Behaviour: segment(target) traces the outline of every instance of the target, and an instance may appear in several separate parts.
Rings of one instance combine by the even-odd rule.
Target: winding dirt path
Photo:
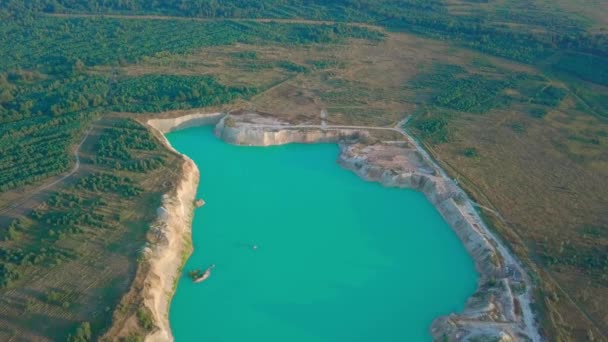
[[[69,172],[57,179],[41,186],[35,189],[30,192],[23,198],[18,201],[11,204],[11,205],[0,210],[0,215],[4,214],[8,212],[16,209],[23,205],[44,191],[64,181],[72,176],[79,171],[81,165],[80,158],[80,151],[82,146],[90,135],[92,128],[89,128],[79,143],[76,147],[73,154],[76,160],[75,164]]]

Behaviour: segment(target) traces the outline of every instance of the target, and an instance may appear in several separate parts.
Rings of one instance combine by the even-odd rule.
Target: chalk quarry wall
[[[442,178],[427,173],[423,174],[412,172],[405,172],[401,173],[375,166],[369,163],[365,157],[354,151],[350,145],[341,145],[341,153],[339,157],[339,163],[344,167],[353,171],[362,178],[371,181],[379,182],[388,187],[411,188],[422,192],[437,209],[446,221],[453,229],[464,244],[467,250],[474,258],[477,271],[482,277],[495,275],[501,270],[492,260],[496,258],[496,253],[493,246],[487,238],[483,236],[469,215],[464,204],[466,199],[461,190],[445,183]],[[460,206],[456,201],[461,202]]]
[[[291,143],[311,143],[334,142],[344,139],[352,138],[363,133],[357,130],[350,130],[346,129],[342,130],[296,129],[286,129],[278,128],[258,127],[251,125],[239,123],[235,123],[233,127],[225,124],[225,119],[221,119],[218,123],[214,131],[217,137],[228,143],[238,145],[261,146],[281,145]]]
[[[369,134],[365,131],[354,129],[301,129],[268,125],[256,125],[249,117],[246,123],[239,122],[237,117],[229,126],[225,124],[226,116],[216,125],[215,135],[229,143],[242,145],[265,146],[291,143],[340,142],[341,153],[338,160],[342,166],[353,171],[366,180],[379,182],[388,187],[410,188],[423,192],[428,199],[437,209],[463,243],[469,254],[473,257],[479,277],[477,290],[468,300],[462,313],[439,317],[432,323],[431,332],[434,340],[465,341],[476,338],[493,339],[499,341],[541,341],[530,307],[531,297],[530,292],[531,284],[526,278],[519,264],[489,231],[478,215],[466,193],[442,172],[425,153],[421,153],[424,164],[412,170],[405,170],[377,165],[365,149],[353,142],[353,138],[360,138]],[[519,294],[516,299],[511,290],[509,268],[514,269],[519,275],[516,283],[523,284],[526,289],[524,294]],[[515,300],[519,302],[525,314],[515,314]],[[495,283],[499,286],[487,285]]]
[[[226,122],[227,117],[219,113],[209,114],[193,114],[178,118],[148,120],[148,124],[163,133],[194,126],[216,124],[214,134],[229,144],[264,146],[298,143],[340,142],[339,164],[353,171],[366,180],[379,182],[388,187],[412,188],[423,192],[457,234],[474,260],[479,277],[477,292],[467,302],[464,312],[436,319],[431,328],[432,337],[437,340],[446,338],[451,341],[467,340],[473,337],[496,337],[503,341],[520,340],[515,336],[525,336],[529,326],[522,325],[521,319],[515,316],[513,306],[513,294],[509,291],[498,289],[488,289],[485,285],[490,279],[505,278],[505,264],[502,254],[496,247],[496,242],[480,220],[466,194],[456,185],[435,169],[432,162],[423,167],[406,171],[377,165],[370,157],[363,146],[352,141],[367,136],[368,132],[355,129],[301,129],[241,122],[237,120]],[[169,214],[166,222],[172,222],[168,240],[175,243],[155,250],[152,260],[158,264],[151,276],[150,289],[157,287],[161,289],[147,291],[150,298],[146,303],[152,311],[160,329],[147,337],[146,341],[173,341],[168,321],[168,305],[173,294],[173,282],[179,275],[183,254],[190,245],[191,237],[190,231],[192,207],[198,183],[198,170],[192,161],[184,156],[185,167],[190,173],[185,173],[175,194],[168,196],[169,201],[164,206]],[[507,322],[502,324],[493,324],[498,321]],[[168,147],[173,148],[165,141]]]
[[[192,252],[191,227],[195,199],[200,175],[197,166],[191,159],[175,150],[162,134],[163,142],[167,148],[181,155],[180,178],[176,180],[177,184],[173,191],[164,195],[162,199],[162,205],[158,210],[158,218],[151,228],[158,241],[145,250],[150,269],[144,280],[144,304],[151,312],[157,328],[144,339],[148,342],[165,342],[174,340],[170,327],[168,316],[170,303],[174,293],[184,259]],[[148,125],[160,132],[169,132],[177,127],[186,128],[202,122],[213,120],[213,116],[193,115],[190,122],[176,119],[157,119],[148,121]]]
[[[151,119],[147,121],[147,124],[164,134],[169,132],[183,129],[191,127],[195,127],[209,125],[216,125],[225,114],[217,112],[219,113],[195,113],[172,118]]]

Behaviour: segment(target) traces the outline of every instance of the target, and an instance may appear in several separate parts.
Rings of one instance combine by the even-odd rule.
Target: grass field
[[[550,335],[562,340],[579,340],[594,336],[603,336],[608,329],[606,308],[608,295],[607,270],[608,242],[603,234],[608,226],[608,218],[605,214],[608,200],[603,194],[608,190],[608,154],[606,149],[608,128],[605,111],[588,110],[588,106],[602,106],[601,100],[591,105],[584,102],[569,84],[539,70],[518,81],[495,85],[500,81],[513,76],[513,71],[485,66],[480,69],[463,71],[456,82],[446,79],[447,75],[438,69],[420,77],[423,81],[414,83],[428,86],[428,96],[424,108],[412,121],[410,128],[422,139],[427,148],[479,203],[501,213],[498,218],[488,210],[486,215],[495,228],[524,259],[529,259],[541,280],[542,293],[538,298],[545,304],[545,328]],[[459,87],[474,86],[468,80],[479,80],[472,73],[483,75],[480,89],[466,89],[456,98],[446,100],[439,83],[447,84],[448,94],[456,94]],[[473,94],[480,94],[493,86],[499,87],[476,99]],[[580,82],[574,82],[574,88],[591,86]],[[606,93],[607,89],[594,87],[597,92]]]

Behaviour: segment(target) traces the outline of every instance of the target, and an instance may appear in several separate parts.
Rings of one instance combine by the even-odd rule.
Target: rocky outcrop
[[[162,205],[157,211],[157,219],[150,229],[153,239],[145,252],[146,259],[150,266],[144,282],[144,304],[151,312],[157,328],[146,337],[145,342],[165,342],[173,340],[168,318],[169,308],[182,267],[185,260],[192,250],[191,237],[191,225],[196,193],[199,181],[199,171],[193,160],[182,154],[182,161],[180,177],[174,190],[163,196]],[[171,146],[166,139],[163,140],[166,146],[177,153]],[[186,122],[178,120],[174,120],[175,125],[182,125]],[[167,126],[160,126],[170,131],[173,127]],[[155,128],[158,121],[150,125]],[[201,120],[200,116],[194,120]]]
[[[251,114],[250,115],[242,116],[236,118],[232,116],[226,116],[219,121],[214,131],[216,136],[226,142],[232,144],[238,145],[261,146],[281,145],[291,143],[307,143],[336,142],[346,139],[352,139],[368,133],[357,130],[346,129],[336,130],[328,130],[305,128],[289,128],[287,123],[276,120],[270,122],[258,123],[261,121]],[[240,121],[244,119],[250,120],[255,123]]]
[[[147,124],[153,127],[163,134],[173,131],[187,128],[208,125],[216,125],[224,115],[223,113],[194,113],[186,115],[172,118],[156,118],[148,120]]]
[[[434,340],[465,341],[472,339],[510,341],[525,340],[540,340],[533,319],[530,307],[530,283],[519,264],[490,232],[476,212],[466,194],[431,161],[423,154],[410,147],[399,147],[377,144],[372,146],[361,144],[341,144],[340,164],[346,168],[350,169],[366,180],[379,182],[386,186],[412,188],[423,192],[429,201],[433,204],[456,233],[475,262],[476,269],[479,274],[477,292],[467,300],[464,312],[436,319],[430,329]]]
[[[462,240],[470,253],[475,259],[477,271],[481,275],[496,276],[500,270],[498,262],[499,258],[491,242],[479,229],[479,220],[474,213],[473,208],[466,206],[466,194],[454,184],[437,175],[437,171],[426,163],[410,147],[403,147],[387,146],[382,144],[369,146],[358,144],[341,144],[341,153],[339,157],[339,163],[344,167],[353,171],[366,180],[379,182],[385,186],[392,187],[411,188],[423,192],[429,201],[433,204]],[[375,158],[379,153],[383,153],[385,149],[391,149],[395,156],[405,156],[404,160],[391,161],[387,163]]]
[[[509,341],[528,340],[541,341],[531,309],[531,282],[521,265],[495,236],[490,231],[481,219],[464,191],[437,166],[427,153],[408,135],[404,132],[407,142],[401,145],[360,143],[354,142],[368,136],[367,132],[357,129],[310,128],[305,126],[296,126],[267,117],[259,118],[254,113],[243,116],[226,116],[216,125],[215,134],[228,143],[244,145],[269,146],[294,142],[340,142],[341,152],[338,162],[344,167],[352,170],[365,180],[381,182],[384,186],[410,188],[423,192],[453,229],[475,261],[476,270],[479,274],[477,292],[468,299],[463,312],[436,319],[430,328],[434,340],[465,341],[475,339]]]

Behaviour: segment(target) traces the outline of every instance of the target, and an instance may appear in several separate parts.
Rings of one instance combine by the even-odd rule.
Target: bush
[[[82,322],[76,329],[73,335],[71,334],[67,337],[67,342],[86,342],[91,341],[92,336],[91,327],[89,322]]]
[[[128,336],[127,337],[121,338],[121,342],[142,342],[144,341],[144,337],[138,334],[132,334]]]
[[[533,104],[534,103],[545,105],[552,107],[554,107],[560,104],[563,98],[567,95],[567,91],[565,89],[556,87],[549,85],[551,86],[544,87],[532,100]]]
[[[469,147],[471,148],[465,148],[462,153],[465,157],[470,158],[479,158],[479,156],[478,152],[475,148]]]
[[[14,219],[8,227],[5,233],[4,232],[3,240],[8,241],[12,241],[19,237],[19,233],[18,229],[21,225],[20,221],[18,219]]]
[[[513,131],[519,134],[525,133],[526,131],[526,127],[524,123],[518,122],[513,122],[510,127]]]
[[[309,72],[309,69],[306,67],[292,62],[287,60],[283,60],[285,61],[280,61],[275,64],[280,67],[284,69],[284,70],[292,72],[305,73]]]
[[[258,57],[258,55],[256,51],[242,51],[238,52],[234,52],[230,54],[231,56],[235,58],[246,59],[257,59]]]
[[[12,282],[17,280],[20,276],[20,274],[16,267],[12,264],[8,263],[0,263],[0,288],[2,288],[6,287],[12,283]]]
[[[147,308],[143,307],[137,311],[137,315],[138,321],[141,327],[145,329],[147,331],[152,331],[155,327],[154,321],[152,316],[148,310]]]
[[[534,107],[529,110],[529,115],[535,118],[543,118],[548,112],[546,108],[545,108]]]
[[[426,139],[433,143],[438,144],[445,143],[451,140],[448,129],[448,122],[446,118],[440,117],[429,117],[425,118],[421,118],[415,120],[413,125],[415,129],[419,131],[421,136]]]

